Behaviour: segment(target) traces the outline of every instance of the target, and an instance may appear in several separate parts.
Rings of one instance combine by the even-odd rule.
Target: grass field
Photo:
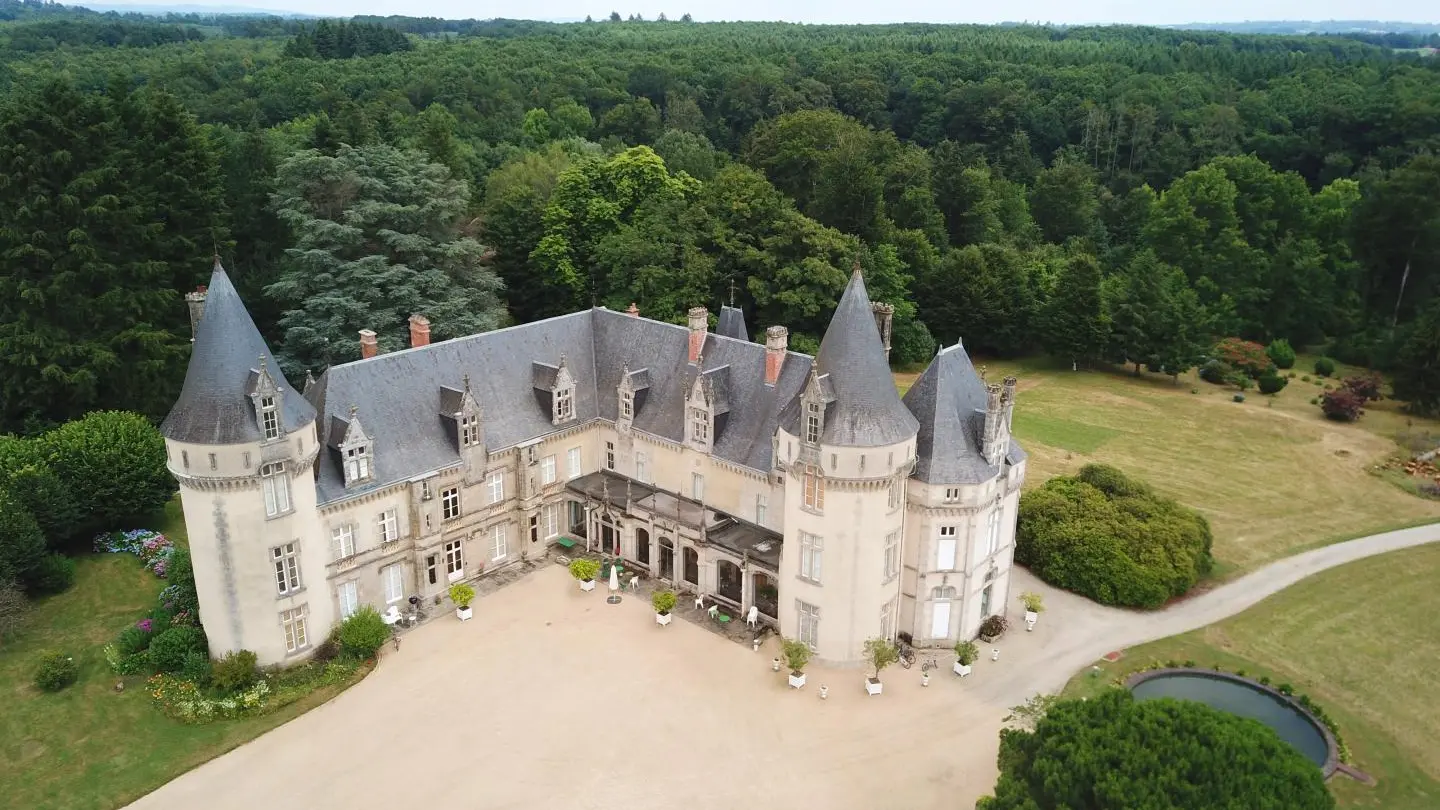
[[[993,381],[1012,374],[1020,378],[1013,428],[1031,457],[1027,486],[1037,486],[1056,474],[1067,474],[1092,461],[1114,464],[1206,515],[1214,527],[1216,555],[1222,575],[1246,570],[1304,549],[1344,539],[1440,519],[1440,501],[1420,499],[1370,470],[1376,462],[1398,451],[1393,437],[1411,422],[1392,402],[1374,403],[1358,423],[1346,425],[1325,420],[1310,400],[1324,389],[1298,377],[1312,370],[1313,358],[1301,358],[1290,386],[1273,398],[1251,392],[1243,404],[1231,401],[1236,389],[1211,385],[1187,374],[1177,386],[1169,377],[1147,374],[1137,377],[1119,370],[1074,372],[1037,361],[988,363],[987,375]],[[1440,422],[1413,419],[1416,427],[1440,431]],[[897,374],[897,382],[904,390],[917,375]]]
[[[1440,567],[1440,546],[1431,545],[1390,553],[1332,569],[1298,583],[1241,614],[1207,628],[1133,648],[1117,663],[1098,662],[1100,674],[1079,673],[1063,693],[1069,697],[1087,696],[1109,687],[1114,679],[1153,661],[1194,661],[1200,667],[1219,665],[1231,671],[1242,669],[1251,677],[1269,676],[1275,684],[1288,682],[1314,699],[1335,719],[1357,766],[1379,780],[1373,789],[1337,775],[1330,783],[1342,807],[1387,810],[1434,810],[1440,803],[1440,702],[1433,697],[1440,661],[1440,593],[1434,582]]]
[[[142,677],[127,677],[124,693],[113,691],[118,678],[109,672],[101,648],[150,608],[164,583],[145,570],[132,555],[81,556],[73,589],[37,603],[19,637],[0,646],[0,792],[6,807],[65,810],[120,807],[186,771],[277,726],[332,697],[340,687],[321,690],[273,714],[239,721],[189,727],[170,720],[151,704]],[[79,683],[57,694],[44,694],[32,687],[33,666],[41,650],[54,649],[74,656],[80,669]],[[177,501],[170,504],[164,521],[153,526],[178,540],[185,535]]]

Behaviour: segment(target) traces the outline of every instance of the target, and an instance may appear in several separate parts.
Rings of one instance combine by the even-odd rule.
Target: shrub
[[[17,631],[28,613],[29,607],[28,601],[18,585],[13,582],[0,580],[0,641]]]
[[[1280,338],[1273,341],[1267,346],[1265,352],[1270,361],[1279,369],[1289,369],[1294,366],[1296,359],[1296,353],[1287,340]]]
[[[170,627],[158,633],[152,640],[148,650],[152,666],[157,672],[178,673],[184,667],[187,655],[193,651],[204,651],[205,643],[203,633],[196,627]]]
[[[1207,382],[1218,385],[1228,384],[1235,371],[1230,365],[1218,359],[1211,359],[1201,366],[1198,373],[1201,379]]]
[[[7,490],[0,488],[0,581],[19,581],[29,593],[35,591],[34,577],[47,553],[45,538],[33,515],[18,502]]]
[[[177,545],[170,554],[166,578],[169,584],[161,596],[163,602],[171,602],[176,613],[190,613],[198,622],[198,596],[194,579],[192,560],[188,549]]]
[[[1321,400],[1321,408],[1326,417],[1335,421],[1352,422],[1359,418],[1365,401],[1354,392],[1344,389],[1325,392]]]
[[[84,515],[84,510],[49,464],[41,441],[10,436],[0,436],[0,488],[8,489],[15,499],[31,513],[53,549],[58,548],[78,531]]]
[[[895,644],[886,638],[877,638],[866,639],[863,646],[865,658],[870,664],[874,671],[874,677],[878,679],[880,672],[885,668],[898,661],[898,651]]]
[[[391,637],[392,631],[375,608],[365,604],[341,623],[337,637],[342,650],[348,655],[362,659],[372,657],[385,642]]]
[[[672,591],[667,589],[655,591],[652,595],[652,606],[655,611],[662,615],[669,614],[675,607],[677,603],[677,595]]]
[[[1038,593],[1026,591],[1021,593],[1018,598],[1028,612],[1039,613],[1044,612],[1043,596]]]
[[[1310,400],[1310,404],[1319,406],[1320,402],[1320,397],[1312,397]]]
[[[226,692],[237,692],[242,691],[254,683],[258,676],[256,654],[248,650],[235,650],[214,661],[211,667],[211,682],[216,688]]]
[[[1301,376],[1301,381],[1307,383],[1313,381],[1310,375],[1306,374]]]
[[[587,581],[594,580],[599,574],[600,570],[600,566],[599,562],[593,559],[581,558],[572,561],[569,566],[569,571],[574,578],[581,581]]]
[[[34,685],[41,690],[47,692],[57,692],[75,683],[78,677],[78,669],[72,657],[59,652],[48,651],[41,654],[34,676]]]
[[[182,678],[200,686],[206,686],[212,682],[212,665],[207,653],[196,650],[190,650],[186,655],[178,674]]]
[[[338,657],[342,651],[338,641],[333,634],[319,645],[315,648],[310,660],[320,663],[328,662]]]
[[[964,666],[970,665],[978,658],[979,652],[978,646],[972,641],[959,641],[954,647],[958,663]]]
[[[1021,495],[1015,559],[1049,584],[1070,590],[1107,605],[1154,608],[1187,591],[1212,568],[1210,527],[1202,515],[1154,493],[1149,487],[1107,467],[1101,476],[1089,464],[1073,477],[1054,477],[1039,488]]]
[[[1008,628],[1008,620],[1002,615],[995,614],[985,618],[982,622],[979,629],[979,635],[983,638],[996,638],[1002,635]]]
[[[474,599],[476,594],[473,587],[464,583],[457,583],[449,587],[448,595],[454,605],[458,608],[464,608],[468,607]]]
[[[1368,372],[1363,374],[1348,377],[1342,381],[1342,388],[1351,392],[1366,401],[1374,401],[1382,399],[1381,390],[1383,381],[1379,374],[1374,372]]]
[[[135,517],[149,515],[164,505],[177,487],[167,469],[164,442],[155,425],[139,414],[117,411],[98,411],[62,425],[40,438],[51,465],[77,502],[88,505],[91,519],[100,525],[120,524]]]
[[[129,626],[119,634],[115,643],[118,652],[122,655],[132,655],[145,651],[150,645],[153,639],[152,633],[138,625]]]
[[[1321,377],[1328,377],[1334,374],[1336,369],[1336,365],[1334,361],[1326,357],[1321,357],[1316,360],[1314,364],[1314,370],[1316,374]]]
[[[1276,394],[1285,388],[1288,383],[1287,379],[1278,375],[1272,374],[1264,374],[1258,380],[1258,385],[1259,391],[1263,394],[1271,395]]]
[[[808,644],[797,640],[787,639],[782,642],[782,654],[792,672],[801,673],[810,660],[812,652]]]
[[[76,567],[74,560],[61,554],[49,554],[42,558],[37,568],[31,575],[32,588],[38,593],[55,594],[67,590],[73,585]]]
[[[1216,357],[1236,370],[1253,378],[1271,368],[1272,363],[1265,350],[1260,344],[1235,338],[1226,338],[1215,345],[1214,352]]]

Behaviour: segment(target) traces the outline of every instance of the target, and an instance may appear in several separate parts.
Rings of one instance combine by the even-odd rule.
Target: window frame
[[[271,558],[277,589],[277,596],[283,597],[292,595],[304,589],[298,559],[298,541],[292,541],[271,548]]]
[[[556,421],[566,421],[572,418],[574,413],[573,400],[573,388],[569,387],[559,388],[555,393],[555,415]]]
[[[278,404],[277,398],[273,395],[261,395],[259,399],[260,422],[264,441],[271,441],[281,438]]]
[[[823,574],[823,537],[804,531],[799,532],[801,553],[798,577],[814,585],[821,585]]]
[[[458,539],[444,543],[442,547],[447,578],[452,575],[459,573],[463,578],[464,568],[464,555],[463,540]]]
[[[986,549],[985,556],[991,556],[999,550],[1000,544],[1000,531],[1003,519],[1003,506],[998,506],[991,510],[988,520],[987,529]]]
[[[636,479],[644,483],[649,483],[649,473],[648,464],[649,460],[647,454],[643,451],[637,451],[635,455],[635,461]]]
[[[380,575],[382,586],[382,594],[388,606],[402,601],[406,598],[404,592],[404,578],[402,563],[397,562],[380,568]],[[397,585],[399,594],[391,598],[391,585]]]
[[[382,511],[377,518],[377,533],[381,545],[399,541],[398,516],[394,508]]]
[[[698,472],[692,472],[692,500],[703,502],[705,493],[705,478],[703,474]]]
[[[504,474],[503,471],[491,472],[487,480],[487,491],[489,499],[489,504],[493,505],[501,502],[505,500]]]
[[[569,480],[573,480],[582,476],[583,472],[583,463],[582,448],[578,446],[567,449],[567,475]]]
[[[505,523],[498,523],[491,529],[491,562],[500,562],[508,557],[508,531]]]
[[[345,523],[332,528],[332,547],[337,561],[341,561],[356,555],[356,547],[354,525],[349,523]]]
[[[936,552],[936,571],[955,571],[960,559],[958,541],[958,527],[954,525],[942,525],[937,529]],[[945,551],[948,547],[949,553],[949,566],[945,565]]]
[[[460,421],[460,435],[462,447],[473,447],[480,445],[480,421],[478,415],[472,414],[462,414]]]
[[[292,508],[289,487],[289,479],[284,462],[271,462],[260,467],[260,475],[267,519],[280,517],[289,513]]]
[[[551,454],[541,459],[540,464],[541,482],[542,486],[554,483],[557,479],[557,467],[555,455]]]
[[[812,401],[806,403],[806,414],[803,440],[810,445],[818,445],[820,441],[822,430],[821,407],[819,403]]]
[[[370,479],[371,475],[371,464],[368,452],[368,444],[359,444],[345,449],[345,473],[346,483],[353,483]]]
[[[803,474],[803,481],[802,502],[805,508],[818,512],[823,512],[824,507],[825,491],[824,477],[818,467],[812,466],[807,466]]]
[[[308,626],[307,628],[308,605],[301,605],[280,612],[279,616],[286,647],[287,654],[294,654],[305,650],[309,645]]]
[[[695,442],[708,444],[710,440],[710,415],[708,410],[702,407],[691,406],[690,412],[692,436]]]
[[[616,455],[614,442],[606,441],[606,469],[613,471],[616,469]]]
[[[819,607],[797,599],[796,608],[798,616],[797,627],[797,640],[804,642],[813,650],[818,649],[818,631],[821,615]]]
[[[560,535],[560,503],[549,503],[541,505],[541,528],[542,540],[549,540]]]
[[[461,516],[460,501],[460,486],[452,486],[441,491],[442,513],[442,521],[448,521],[457,519]]]
[[[337,602],[340,608],[339,613],[341,620],[347,618],[358,610],[359,606],[358,589],[358,582],[352,579],[339,584],[337,588]],[[347,594],[350,595],[347,601]]]
[[[887,534],[885,543],[883,560],[884,568],[884,582],[888,582],[894,579],[899,574],[900,544],[900,537],[901,531],[897,529]]]

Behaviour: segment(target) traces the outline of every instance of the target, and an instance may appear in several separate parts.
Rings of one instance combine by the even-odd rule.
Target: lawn
[[[150,704],[143,677],[127,677],[123,693],[113,691],[118,678],[109,672],[102,651],[103,646],[151,607],[164,582],[143,569],[132,555],[85,555],[79,559],[75,586],[66,593],[37,602],[19,637],[0,646],[0,753],[0,791],[7,807],[66,810],[105,809],[122,806],[184,772],[275,727],[331,697],[339,688],[324,689],[269,716],[192,727],[170,720]],[[75,657],[80,671],[79,683],[56,695],[42,694],[30,684],[34,663],[41,649],[58,649]],[[177,500],[153,526],[180,542],[185,536]]]
[[[1098,662],[1099,674],[1084,671],[1073,678],[1063,694],[1072,697],[1092,695],[1122,675],[1153,661],[1193,661],[1200,667],[1219,665],[1231,671],[1243,669],[1249,677],[1269,676],[1275,684],[1288,682],[1314,699],[1334,718],[1353,755],[1354,764],[1379,780],[1373,789],[1337,775],[1330,783],[1342,807],[1390,810],[1432,810],[1440,804],[1440,702],[1433,699],[1436,672],[1440,672],[1440,595],[1435,586],[1435,572],[1440,570],[1440,546],[1430,545],[1390,553],[1326,571],[1300,582],[1236,616],[1200,630],[1132,648],[1118,663]]]
[[[1407,426],[1440,432],[1440,422],[1409,419],[1391,402],[1374,403],[1358,423],[1346,425],[1325,420],[1310,400],[1324,389],[1299,378],[1312,369],[1313,358],[1302,358],[1291,384],[1275,398],[1251,392],[1244,403],[1232,402],[1233,388],[1210,385],[1189,374],[1176,384],[1168,377],[1146,374],[1137,377],[1119,370],[1075,372],[1040,361],[988,362],[987,375],[993,381],[1012,374],[1020,379],[1013,428],[1031,457],[1027,486],[1038,486],[1052,476],[1071,473],[1089,461],[1113,464],[1206,515],[1214,527],[1216,555],[1223,575],[1246,570],[1309,547],[1440,519],[1440,501],[1420,499],[1371,470],[1375,463],[1399,451],[1394,436]],[[917,375],[897,373],[897,382],[904,391]]]

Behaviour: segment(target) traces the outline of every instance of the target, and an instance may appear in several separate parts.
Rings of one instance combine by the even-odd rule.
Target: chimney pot
[[[699,362],[708,332],[708,310],[704,307],[693,307],[688,310],[688,322],[690,331],[689,340],[688,362],[693,364]]]
[[[420,347],[429,345],[431,327],[430,322],[426,316],[414,313],[409,319],[411,342],[411,347]]]
[[[366,359],[375,357],[378,353],[378,346],[376,334],[373,330],[363,329],[359,331],[362,358]]]
[[[626,313],[632,317],[639,317],[640,312],[636,303],[632,301],[629,306],[626,310]]]
[[[206,285],[198,285],[195,292],[185,294],[185,298],[189,312],[192,329],[192,341],[193,343],[198,329],[198,324],[202,320],[208,293]]]
[[[788,329],[783,326],[770,326],[766,331],[765,385],[776,385],[780,375],[788,349]]]

